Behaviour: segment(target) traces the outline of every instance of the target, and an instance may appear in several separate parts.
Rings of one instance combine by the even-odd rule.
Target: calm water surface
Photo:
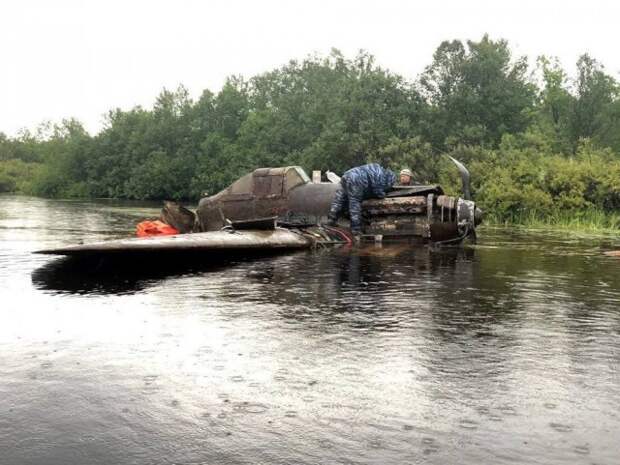
[[[620,236],[592,237],[553,233],[482,229],[479,244],[473,249],[436,251],[425,248],[390,247],[306,252],[247,260],[234,259],[168,269],[165,263],[150,265],[139,275],[119,265],[99,268],[30,253],[41,248],[126,236],[140,218],[157,215],[157,207],[109,202],[73,202],[2,196],[0,212],[0,464],[326,464],[349,463],[396,464],[620,464],[620,259],[603,256],[605,250],[620,249]]]

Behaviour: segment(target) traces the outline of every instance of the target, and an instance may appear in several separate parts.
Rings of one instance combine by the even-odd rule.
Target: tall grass
[[[491,225],[522,226],[528,228],[546,228],[579,231],[598,232],[615,232],[620,233],[620,213],[608,212],[596,209],[590,209],[592,210],[551,212],[543,214],[536,212],[525,213],[507,218],[500,218],[493,215],[485,217],[485,223]]]

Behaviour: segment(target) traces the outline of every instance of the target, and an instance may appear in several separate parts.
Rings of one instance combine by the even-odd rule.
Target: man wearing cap
[[[399,185],[402,186],[408,186],[412,185],[412,172],[409,168],[405,168],[400,171],[399,181]]]

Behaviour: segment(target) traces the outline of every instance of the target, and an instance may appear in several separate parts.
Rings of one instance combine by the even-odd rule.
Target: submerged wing
[[[106,241],[41,250],[34,252],[41,254],[64,255],[99,255],[129,253],[153,253],[171,251],[186,252],[195,251],[218,251],[252,249],[292,249],[307,248],[312,246],[312,241],[302,235],[292,231],[280,228],[269,230],[216,231],[210,232],[139,238],[131,238]]]

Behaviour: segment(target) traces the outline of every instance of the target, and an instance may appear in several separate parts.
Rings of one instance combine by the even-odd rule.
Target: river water
[[[165,263],[145,265],[143,272],[78,266],[70,261],[30,253],[41,248],[126,236],[141,218],[157,215],[158,206],[112,202],[73,202],[2,196],[0,203],[0,464],[326,464],[349,463],[396,464],[620,464],[620,261],[601,252],[620,248],[620,236],[586,236],[544,232],[517,232],[506,229],[481,229],[479,244],[470,249],[434,251],[426,247],[366,247],[356,250],[324,250],[242,260],[238,258],[169,269]]]

